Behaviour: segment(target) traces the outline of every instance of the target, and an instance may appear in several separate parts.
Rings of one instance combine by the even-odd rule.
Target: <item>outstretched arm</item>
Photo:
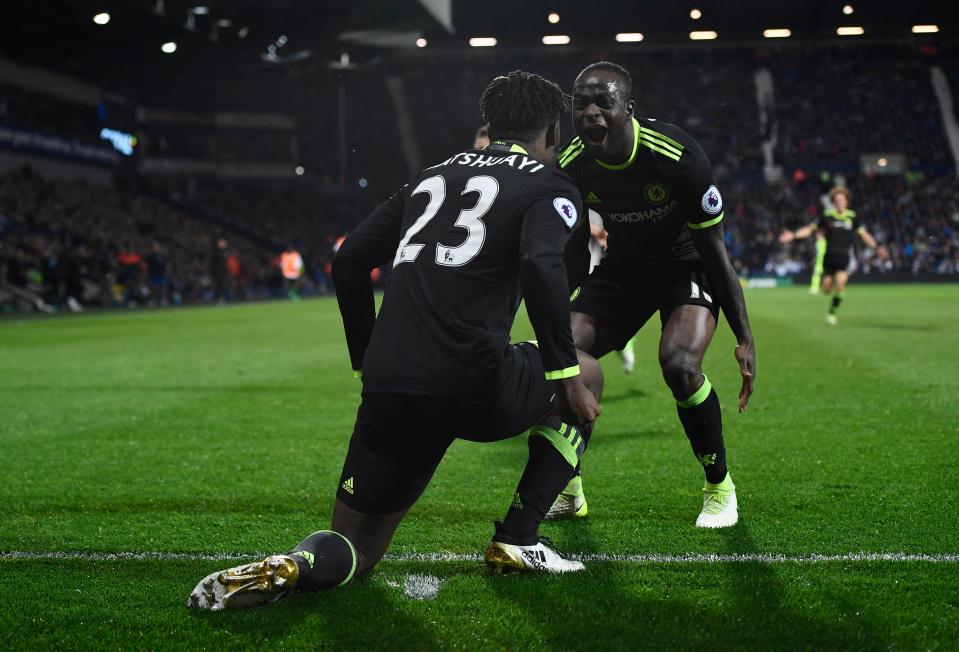
[[[786,230],[779,236],[779,241],[784,244],[797,239],[803,239],[809,237],[817,230],[817,223],[811,223],[794,231]]]
[[[739,366],[742,379],[742,384],[739,396],[739,412],[745,411],[752,393],[756,367],[755,348],[747,313],[741,285],[738,276],[732,266],[725,247],[723,224],[719,222],[707,228],[690,230],[693,242],[699,254],[709,280],[710,286],[715,294],[738,343],[734,354]]]
[[[884,246],[878,245],[875,239],[864,226],[860,226],[857,231],[864,244],[875,252],[879,258],[884,260],[888,258],[888,252]]]

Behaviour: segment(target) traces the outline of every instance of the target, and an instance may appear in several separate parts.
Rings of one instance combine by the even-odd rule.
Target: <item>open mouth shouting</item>
[[[585,139],[587,143],[595,147],[601,147],[605,141],[608,133],[608,129],[605,125],[599,124],[593,124],[585,128]]]

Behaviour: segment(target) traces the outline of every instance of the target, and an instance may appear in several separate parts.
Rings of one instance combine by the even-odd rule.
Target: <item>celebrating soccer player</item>
[[[674,125],[634,116],[631,76],[622,66],[603,61],[586,66],[574,82],[573,119],[577,135],[561,152],[557,161],[578,185],[587,207],[601,214],[608,236],[608,249],[599,267],[573,292],[572,327],[577,348],[598,358],[620,348],[658,311],[663,325],[658,356],[664,379],[676,400],[678,415],[696,457],[705,472],[704,503],[695,525],[712,528],[732,526],[739,518],[734,484],[728,473],[719,398],[700,366],[715,331],[720,307],[738,341],[734,354],[742,377],[738,408],[744,412],[752,392],[755,373],[755,351],[741,286],[728,258],[723,239],[723,202],[706,155],[696,141]],[[550,514],[570,515],[584,512],[585,501],[580,477],[575,477],[557,500]],[[573,237],[583,243],[569,249],[583,259],[567,265],[585,275],[588,231],[582,226]]]
[[[849,190],[841,185],[831,189],[829,195],[834,207],[824,211],[819,221],[806,225],[795,231],[786,230],[778,237],[781,243],[787,243],[821,233],[824,235],[825,247],[822,257],[822,292],[827,295],[832,294],[827,315],[827,322],[835,326],[838,322],[837,313],[843,299],[844,290],[848,280],[848,271],[850,264],[850,251],[853,245],[854,234],[858,234],[862,241],[882,259],[888,258],[888,253],[884,247],[878,246],[874,238],[859,221],[856,212],[849,208]]]
[[[602,378],[597,360],[576,351],[571,333],[564,251],[570,232],[584,220],[580,195],[567,176],[551,165],[559,135],[559,118],[567,103],[559,87],[538,76],[517,71],[494,79],[479,102],[492,142],[483,150],[467,150],[423,171],[376,210],[344,241],[333,262],[333,277],[354,371],[363,381],[362,400],[336,494],[331,530],[315,532],[289,552],[207,576],[190,595],[189,606],[217,610],[275,601],[291,591],[333,588],[369,573],[383,557],[398,525],[424,490],[448,447],[457,438],[492,442],[530,430],[529,458],[504,521],[498,524],[484,558],[491,570],[578,571],[583,565],[559,555],[537,531],[551,503],[569,481],[585,449],[599,408]],[[539,343],[509,344],[509,330],[522,295]],[[375,313],[370,270],[392,260],[393,271],[378,317]]]

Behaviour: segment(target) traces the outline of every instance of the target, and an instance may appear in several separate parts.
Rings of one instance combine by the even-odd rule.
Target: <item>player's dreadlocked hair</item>
[[[587,73],[593,70],[602,70],[614,73],[623,79],[625,86],[625,94],[624,101],[628,102],[632,97],[632,79],[630,73],[623,67],[612,62],[603,60],[598,62],[593,63],[587,66],[581,71],[577,77],[578,79]]]
[[[497,77],[487,86],[479,102],[484,122],[489,124],[489,138],[494,139],[506,139],[531,142],[545,129],[554,124],[569,107],[568,101],[558,85],[538,75],[521,71],[511,71],[507,75]]]

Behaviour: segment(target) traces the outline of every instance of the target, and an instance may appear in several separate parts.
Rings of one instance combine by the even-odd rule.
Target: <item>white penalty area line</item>
[[[761,554],[695,554],[621,554],[569,553],[570,558],[586,562],[621,562],[643,564],[724,564],[747,563],[776,564],[808,564],[834,562],[892,562],[959,563],[959,554],[931,554],[894,552],[878,553],[860,552],[858,553],[791,555]],[[95,552],[73,551],[0,551],[0,559],[25,560],[134,561],[143,560],[176,561],[223,561],[254,560],[263,557],[270,553],[186,553],[164,552]],[[483,555],[439,552],[435,553],[399,553],[386,556],[385,561],[406,562],[483,562]]]

